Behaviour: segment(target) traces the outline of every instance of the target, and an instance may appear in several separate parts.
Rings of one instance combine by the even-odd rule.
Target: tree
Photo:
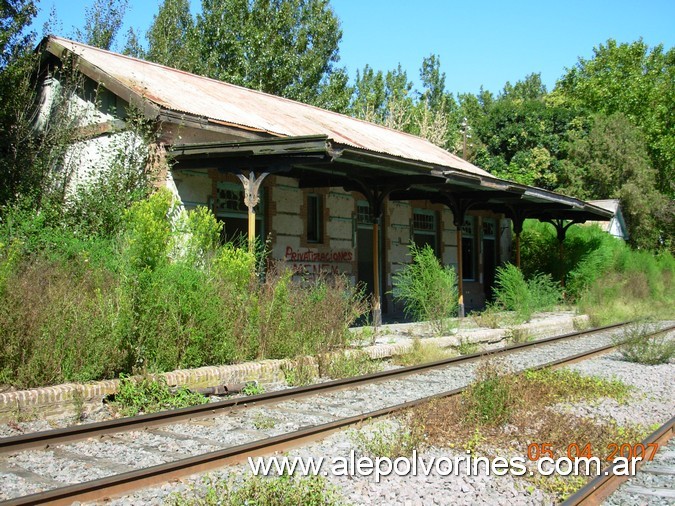
[[[665,230],[672,229],[673,215],[668,218],[667,201],[657,189],[656,181],[657,173],[651,164],[643,134],[627,117],[620,113],[616,113],[609,116],[597,115],[593,117],[590,131],[577,136],[570,146],[569,163],[566,164],[565,184],[569,192],[586,199],[605,199],[616,198],[620,199],[633,245],[645,248],[657,248]]]
[[[111,49],[114,40],[121,26],[128,4],[128,0],[96,0],[92,6],[85,9],[85,24],[84,29],[76,29],[75,33],[75,37],[86,44],[107,50]]]
[[[349,78],[348,74],[345,68],[341,68],[331,72],[327,79],[323,80],[320,86],[318,95],[313,104],[313,105],[340,113],[344,114],[348,114],[351,100],[354,90],[354,88],[348,84]]]
[[[502,95],[494,101],[488,100],[489,105],[481,107],[474,101],[470,108],[475,118],[472,124],[478,145],[475,161],[482,167],[498,176],[525,184],[538,186],[548,189],[556,189],[561,171],[560,161],[565,159],[569,132],[574,129],[576,114],[574,110],[549,104],[541,98],[531,99],[519,98],[533,95],[517,84],[509,89],[508,85]],[[466,98],[463,103],[470,103]]]
[[[387,96],[384,76],[382,71],[375,72],[373,68],[367,64],[362,71],[357,70],[353,98],[350,110],[351,114],[356,117],[368,121],[379,123],[383,123],[386,116],[387,104]]]
[[[195,18],[191,15],[189,0],[164,0],[148,32],[149,48],[146,57],[151,61],[205,76],[301,101],[340,112],[347,112],[352,92],[346,71],[333,66],[338,60],[338,46],[341,36],[339,22],[326,0],[202,0],[202,12]]]
[[[35,35],[31,32],[26,32],[26,29],[37,12],[36,4],[30,0],[3,0],[0,4],[0,71],[6,68],[8,64],[19,57],[32,43]]]
[[[413,84],[408,79],[407,74],[402,68],[399,63],[395,70],[388,71],[384,78],[386,102],[385,111],[384,125],[390,128],[402,131],[410,131],[413,112],[413,99],[411,95]]]
[[[199,48],[197,61],[204,63],[198,71],[217,79],[308,103],[314,103],[318,100],[322,84],[326,83],[334,69],[333,65],[339,60],[338,47],[342,34],[338,20],[327,0],[202,0],[202,13],[197,16],[196,27],[199,39],[194,41]]]
[[[137,58],[144,59],[146,58],[146,53],[134,29],[130,28],[127,32],[126,42],[124,47],[121,54],[123,54]]]
[[[198,38],[195,33],[194,21],[190,12],[190,6],[188,0],[165,0],[159,8],[147,33],[148,45],[147,59],[154,62],[183,70],[195,72],[199,70],[198,61],[195,57],[197,50],[195,42]]]
[[[507,81],[501,94],[500,97],[515,100],[541,100],[547,95],[546,86],[542,83],[540,72],[527,75],[524,80],[518,82],[514,85],[512,85]]]
[[[605,45],[601,44],[595,48],[592,59],[580,58],[577,64],[569,70],[557,84],[552,96],[560,103],[583,109],[591,113],[600,113],[608,116],[617,113],[621,113],[644,132],[651,161],[659,175],[658,180],[660,190],[672,198],[675,193],[675,117],[672,112],[675,108],[675,48],[664,51],[662,44],[650,49],[641,39],[635,42],[619,44],[610,38]]]
[[[424,57],[420,71],[420,77],[423,87],[423,91],[421,95],[422,101],[426,102],[427,106],[433,111],[437,111],[443,108],[443,102],[446,97],[445,84],[445,73],[440,71],[440,59],[437,55],[433,54],[428,57]]]
[[[420,78],[423,86],[415,112],[415,125],[412,132],[443,148],[452,149],[457,143],[459,137],[460,121],[457,105],[452,95],[445,90],[445,74],[440,69],[440,58],[433,54],[428,57],[424,58],[420,70]]]
[[[30,74],[34,67],[35,59],[32,55],[33,33],[25,31],[37,12],[34,2],[21,0],[2,1],[0,13],[0,95],[2,99],[0,103],[0,206],[14,201],[21,195],[30,192],[39,178],[39,170],[29,161],[32,154],[32,136],[30,131],[34,97],[31,85]]]

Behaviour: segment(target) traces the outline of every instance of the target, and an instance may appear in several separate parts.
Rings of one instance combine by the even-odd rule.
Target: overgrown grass
[[[480,350],[480,346],[478,343],[470,341],[468,338],[461,337],[459,343],[456,347],[457,352],[461,355],[471,355],[476,353]]]
[[[418,338],[414,338],[411,350],[403,354],[394,356],[392,362],[397,365],[408,366],[433,362],[452,357],[456,354],[450,350],[442,348],[432,343],[424,343]]]
[[[253,420],[253,427],[257,430],[268,430],[274,428],[276,425],[276,420],[272,417],[259,412],[254,415]]]
[[[400,457],[411,457],[413,450],[421,450],[425,444],[425,436],[423,427],[411,418],[400,420],[402,427],[397,426],[398,421],[390,422],[378,422],[350,432],[350,438],[359,452],[372,458],[385,457],[393,460]]]
[[[487,304],[484,310],[479,312],[475,311],[470,314],[471,317],[478,327],[482,327],[494,329],[498,329],[502,324],[503,316],[495,304]]]
[[[565,456],[569,445],[582,441],[591,445],[595,455],[604,457],[603,451],[612,443],[637,443],[645,437],[649,428],[635,425],[618,426],[612,422],[602,422],[576,416],[564,408],[566,402],[587,402],[607,397],[623,402],[629,399],[630,387],[618,381],[584,376],[572,370],[553,370],[527,371],[520,374],[508,373],[488,361],[478,368],[476,380],[463,395],[436,401],[413,409],[409,416],[423,426],[429,444],[467,450],[473,453],[488,453],[494,449],[511,448],[513,452],[527,456],[528,445],[533,442],[545,442],[551,445],[555,458]],[[534,480],[539,487],[556,495],[559,501],[585,482],[588,477],[582,480],[537,476]],[[497,455],[490,456],[503,456],[504,450],[497,450]]]
[[[410,249],[412,263],[406,265],[393,275],[393,295],[395,300],[403,302],[406,315],[420,321],[429,321],[436,333],[440,335],[450,330],[451,317],[456,316],[458,304],[457,276],[453,268],[441,265],[430,246],[426,245],[422,248],[418,248],[415,244],[411,244]]]
[[[155,378],[151,377],[131,378],[121,375],[119,388],[110,406],[124,416],[132,416],[202,404],[209,400],[204,396],[181,387],[172,390],[167,384],[163,377]]]
[[[221,225],[206,209],[183,214],[179,213],[166,191],[139,202],[126,211],[115,237],[78,237],[75,229],[53,227],[35,215],[4,216],[0,226],[0,383],[22,388],[66,382],[111,378],[140,371],[153,373],[182,368],[231,363],[259,358],[283,358],[323,353],[345,347],[353,338],[348,327],[367,310],[364,294],[339,276],[297,279],[282,265],[262,261],[238,246],[217,243]],[[264,273],[259,270],[259,265],[268,265]]]
[[[510,328],[506,330],[506,340],[512,344],[519,344],[531,341],[533,338],[533,336],[529,330],[524,328]]]
[[[319,368],[322,376],[336,379],[356,376],[374,373],[382,370],[383,365],[381,361],[371,359],[365,352],[358,350],[349,350],[323,355],[319,357]]]
[[[675,263],[669,252],[658,256],[625,250],[606,267],[605,276],[596,280],[580,295],[578,304],[580,311],[588,314],[593,326],[599,326],[619,322],[644,318],[663,319],[673,318],[673,307],[675,307]],[[621,256],[626,263],[613,263],[622,261]]]
[[[675,355],[675,339],[669,338],[667,333],[652,335],[658,328],[654,323],[642,322],[632,325],[623,331],[623,335],[613,339],[615,344],[619,344],[618,349],[625,360],[648,365],[654,365],[668,363]]]
[[[559,285],[553,281],[550,275],[536,273],[526,280],[522,271],[512,264],[507,264],[497,268],[496,273],[494,292],[496,304],[509,311],[513,311],[515,315],[515,322],[526,322],[530,320],[534,312],[550,309],[560,303],[562,295]]]
[[[506,374],[491,362],[484,362],[476,369],[476,380],[462,395],[466,420],[470,423],[481,425],[500,425],[509,420],[515,402],[513,390],[506,380]]]
[[[292,387],[302,386],[311,384],[315,382],[319,375],[319,369],[315,360],[310,357],[298,357],[290,362],[292,363],[282,365],[282,369],[286,383]]]
[[[210,477],[205,478],[201,487],[197,486],[193,487],[187,492],[172,494],[168,499],[166,503],[175,506],[235,506],[244,505],[267,506],[295,506],[299,505],[316,506],[339,506],[345,503],[337,488],[329,484],[323,476],[307,477],[293,477],[286,475],[270,477],[248,477],[239,481],[215,480]]]
[[[522,266],[526,276],[531,276],[536,271],[548,273],[556,280],[565,280],[565,296],[567,301],[577,303],[580,311],[589,315],[594,326],[647,317],[658,318],[672,318],[675,305],[675,260],[669,251],[654,252],[632,249],[621,240],[611,236],[596,226],[574,226],[570,228],[561,252],[552,226],[527,219],[523,234]]]

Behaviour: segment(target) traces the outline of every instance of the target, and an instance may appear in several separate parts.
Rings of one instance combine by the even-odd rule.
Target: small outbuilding
[[[602,200],[592,200],[588,202],[593,205],[613,213],[609,221],[587,221],[586,224],[596,224],[611,235],[618,238],[628,241],[629,235],[627,228],[621,209],[620,203],[618,199],[606,199]]]

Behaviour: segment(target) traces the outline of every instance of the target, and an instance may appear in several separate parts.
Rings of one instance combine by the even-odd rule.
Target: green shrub
[[[171,495],[166,503],[176,506],[218,506],[222,505],[293,506],[301,505],[314,506],[337,506],[344,503],[336,487],[329,484],[323,476],[303,477],[292,477],[288,475],[267,477],[248,477],[238,482],[221,480],[215,481],[209,478],[205,478],[205,486],[200,489],[196,487],[185,493]]]
[[[622,321],[645,318],[672,318],[672,308],[675,304],[675,262],[671,253],[665,252],[658,254],[642,251],[634,251],[625,246],[615,251],[611,261],[602,268],[602,276],[589,285],[579,298],[579,309],[589,315],[592,324],[597,326]]]
[[[140,201],[131,206],[125,213],[125,249],[124,253],[132,268],[137,270],[154,269],[168,260],[168,254],[172,246],[172,234],[171,225],[168,219],[168,215],[173,205],[173,198],[169,190],[160,190],[145,200]]]
[[[561,291],[557,283],[552,280],[550,275],[537,273],[531,279],[526,280],[521,270],[510,263],[496,269],[494,292],[496,302],[507,310],[515,312],[517,322],[529,321],[534,312],[548,309],[559,303],[561,299]]]
[[[38,214],[15,207],[4,213],[0,226],[0,382],[19,387],[32,387],[62,382],[102,379],[139,370],[155,373],[180,368],[222,364],[258,358],[283,358],[322,353],[345,346],[353,338],[348,327],[367,310],[364,293],[339,276],[295,280],[291,272],[271,265],[265,275],[257,270],[261,258],[232,244],[218,245],[217,239],[221,224],[204,208],[174,216],[172,197],[167,191],[161,191],[131,206],[121,219],[122,229],[117,238],[77,235],[78,231],[53,225]]]
[[[511,264],[506,264],[505,266],[497,268],[496,273],[494,291],[495,300],[505,309],[511,311],[515,311],[522,320],[526,321],[530,319],[532,312],[532,306],[531,295],[528,289],[527,283],[521,270]]]
[[[611,236],[596,226],[573,226],[569,229],[561,252],[553,227],[549,224],[526,220],[522,237],[522,267],[526,277],[530,277],[537,271],[551,274],[555,280],[565,279],[565,296],[567,300],[577,302],[581,311],[588,314],[594,326],[643,317],[669,317],[675,304],[675,258],[667,251],[655,252],[631,249],[624,241]]]
[[[490,362],[485,362],[476,369],[476,379],[462,395],[468,421],[480,425],[500,425],[508,421],[514,406],[516,398],[510,384],[508,376],[494,364]]]
[[[439,334],[444,333],[448,328],[449,319],[457,314],[458,302],[457,279],[455,271],[450,267],[441,265],[430,246],[426,245],[422,248],[418,248],[415,244],[411,244],[410,249],[412,263],[405,266],[393,275],[393,294],[395,300],[403,302],[406,315],[417,320],[429,321],[434,329]]]
[[[164,377],[153,378],[149,377],[135,378],[121,375],[118,391],[115,395],[111,405],[124,416],[134,416],[140,414],[180,408],[207,403],[207,398],[200,394],[192,392],[182,386],[173,390],[168,386]]]
[[[219,244],[223,223],[218,221],[211,211],[207,207],[201,206],[189,212],[182,212],[178,218],[177,229],[174,234],[181,236],[178,242],[176,256],[181,257],[187,262],[197,266],[203,265],[213,253]]]
[[[387,422],[376,423],[359,430],[355,430],[350,433],[350,438],[359,451],[372,458],[385,457],[393,460],[400,457],[411,457],[413,450],[420,450],[425,442],[424,427],[410,419],[400,421],[404,427],[398,428]]]
[[[321,375],[336,379],[370,374],[382,370],[382,362],[371,359],[365,352],[358,350],[351,350],[342,352],[335,352],[321,356],[320,361],[320,365]]]
[[[615,344],[618,344],[618,350],[626,361],[650,365],[654,365],[668,363],[675,355],[675,340],[668,337],[667,333],[652,335],[659,329],[656,325],[644,322],[632,325],[623,331],[623,335],[614,339]]]

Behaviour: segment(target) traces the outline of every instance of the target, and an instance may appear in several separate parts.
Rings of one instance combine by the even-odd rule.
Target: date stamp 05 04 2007
[[[627,443],[621,444],[610,443],[601,457],[608,462],[612,462],[619,457],[624,457],[628,459],[637,458],[648,461],[652,461],[658,450],[659,443],[650,443],[646,445],[641,443],[631,444]],[[527,449],[527,458],[532,461],[545,457],[553,459],[554,455],[553,445],[550,443],[530,443]],[[595,455],[590,442],[583,445],[575,443],[570,443],[566,449],[566,454],[569,459],[586,458],[591,458]]]

